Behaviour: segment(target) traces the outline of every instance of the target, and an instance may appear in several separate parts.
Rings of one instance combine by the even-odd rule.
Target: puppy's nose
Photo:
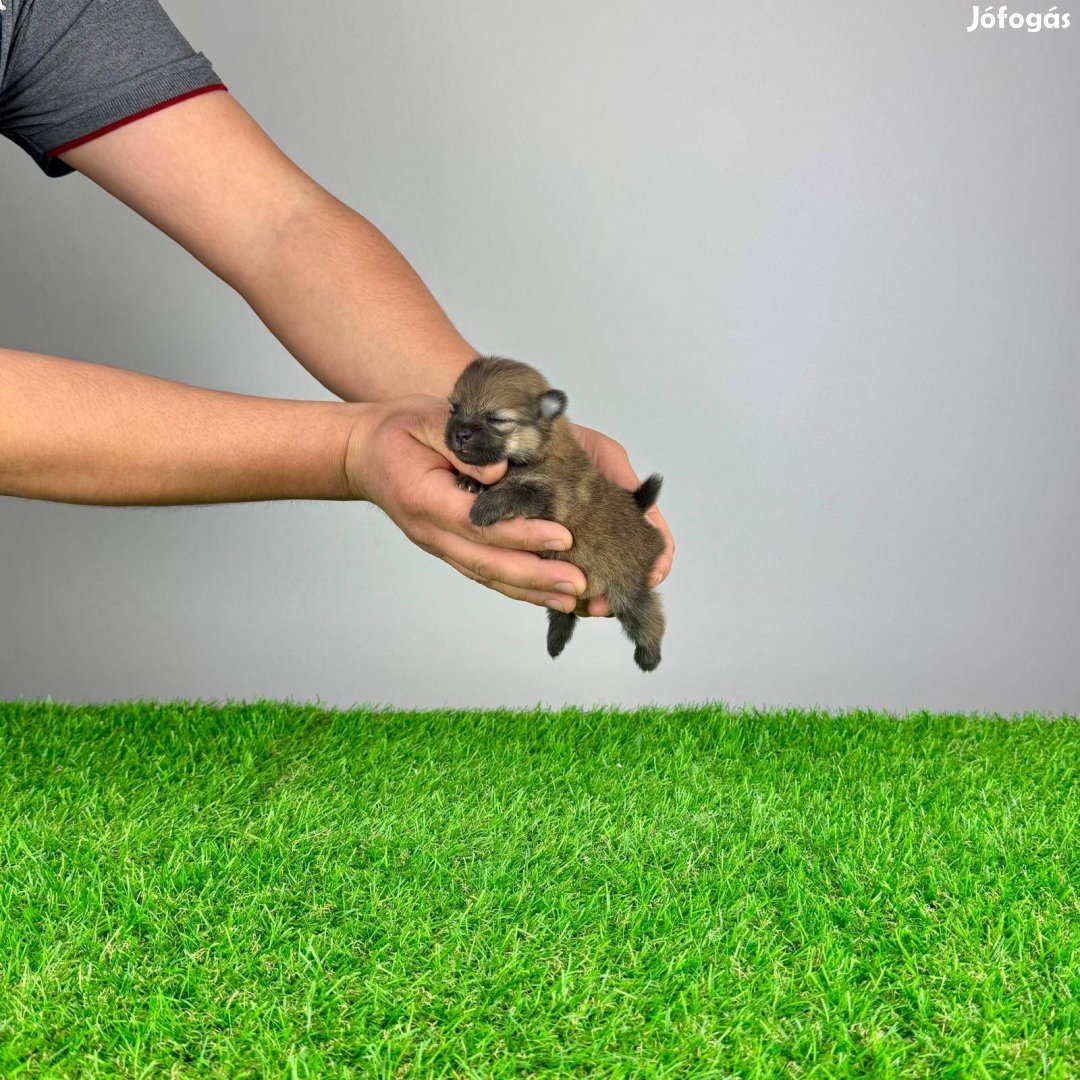
[[[471,438],[473,433],[471,430],[465,429],[458,429],[455,434],[456,441],[459,448],[464,448]]]

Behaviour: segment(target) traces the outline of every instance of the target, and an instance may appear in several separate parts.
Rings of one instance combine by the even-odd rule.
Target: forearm
[[[364,406],[256,398],[198,388],[109,367],[0,349],[0,494],[67,502],[118,505],[167,505],[281,499],[342,499],[351,497],[344,473],[345,451],[356,412]]]
[[[319,381],[347,401],[375,401],[416,393],[448,395],[459,372],[478,353],[458,332],[410,264],[373,224],[326,192],[316,189],[302,202],[276,236],[259,274],[238,283],[241,292],[271,331]]]

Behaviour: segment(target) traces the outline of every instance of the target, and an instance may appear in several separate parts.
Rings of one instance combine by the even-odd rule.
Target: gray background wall
[[[734,703],[1055,712],[1080,708],[1080,486],[1077,482],[1080,24],[1062,32],[966,31],[972,7],[953,0],[888,4],[459,2],[325,3],[297,10],[254,0],[184,0],[168,10],[262,125],[316,178],[379,225],[407,255],[473,345],[539,363],[569,392],[574,417],[623,439],[640,470],[667,474],[664,504],[680,547],[665,593],[671,621],[664,665],[645,678],[612,621],[588,623],[557,665],[545,657],[542,613],[477,588],[412,546],[371,506],[296,504],[125,511],[0,500],[0,695],[66,699],[280,697],[420,706],[723,700]],[[8,346],[108,362],[208,386],[277,396],[326,397],[229,290],[166,239],[79,176],[51,182],[8,143],[0,149],[3,204],[0,339]]]

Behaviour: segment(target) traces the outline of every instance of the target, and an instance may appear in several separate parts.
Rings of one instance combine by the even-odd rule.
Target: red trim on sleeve
[[[131,115],[111,123],[97,130],[46,151],[46,158],[53,158],[132,122],[180,102],[208,92],[227,89],[224,83],[217,83],[191,90],[142,110]]]

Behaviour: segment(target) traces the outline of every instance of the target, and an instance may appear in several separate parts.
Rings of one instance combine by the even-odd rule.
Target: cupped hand
[[[461,463],[443,442],[448,408],[444,398],[415,396],[358,407],[348,444],[344,465],[351,493],[379,505],[415,545],[447,562],[460,573],[511,598],[570,613],[587,585],[582,570],[563,560],[539,558],[538,551],[570,549],[572,538],[566,527],[547,520],[514,518],[486,527],[473,526],[468,517],[475,496],[457,487],[458,471],[486,484],[493,484],[505,474],[506,462],[481,468]]]
[[[640,486],[641,481],[630,464],[627,453],[621,444],[597,431],[571,422],[570,427],[578,441],[587,452],[598,471],[614,483],[631,491]],[[654,506],[645,513],[645,518],[661,532],[666,547],[654,563],[647,585],[655,587],[665,580],[671,570],[675,548],[674,539],[663,514]],[[586,602],[582,601],[576,610],[579,615],[603,616],[610,614],[610,605],[606,597],[594,597]]]

